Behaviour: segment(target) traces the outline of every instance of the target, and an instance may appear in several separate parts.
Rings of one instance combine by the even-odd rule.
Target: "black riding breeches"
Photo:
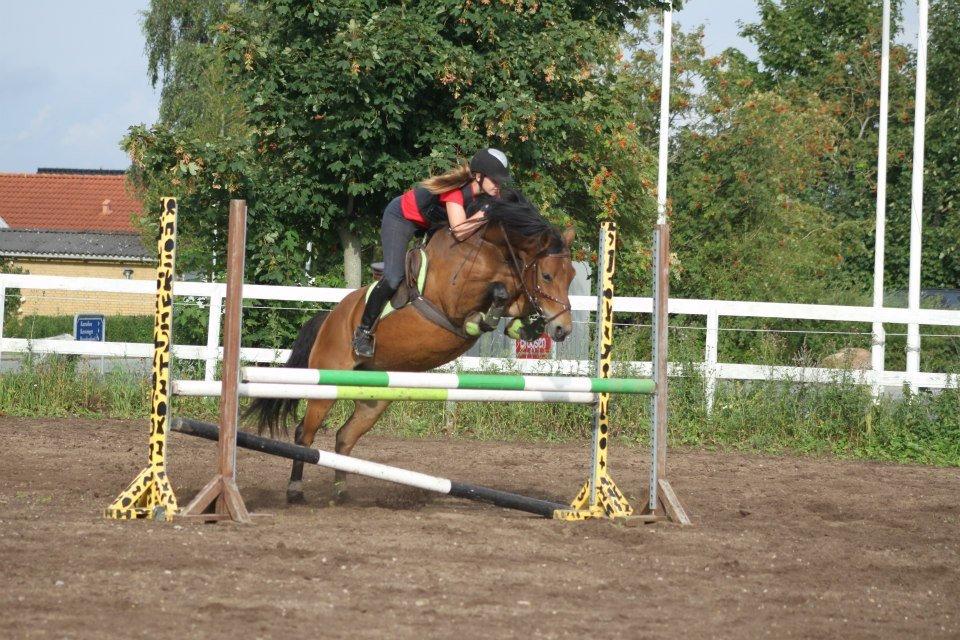
[[[382,279],[392,290],[396,290],[402,282],[405,276],[405,258],[409,243],[419,229],[417,225],[403,217],[400,204],[400,197],[391,201],[384,210],[380,232],[383,251],[384,269]]]

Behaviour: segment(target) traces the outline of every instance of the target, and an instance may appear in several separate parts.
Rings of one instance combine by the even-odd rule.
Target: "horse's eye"
[[[542,276],[545,282],[552,282],[553,278],[551,274],[547,273],[543,273]]]

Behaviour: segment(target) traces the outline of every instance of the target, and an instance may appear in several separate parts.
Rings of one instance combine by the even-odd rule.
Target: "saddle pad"
[[[397,295],[406,288],[410,289],[414,280],[413,275],[415,274],[408,273],[398,292],[385,306],[383,311],[380,316],[381,319],[400,308],[405,306],[422,291],[425,285],[426,277],[428,269],[428,258],[426,252],[421,248],[414,248],[409,252],[405,263],[409,266],[412,262],[416,264],[417,260],[411,260],[411,253],[419,252],[420,256],[418,272],[415,279],[416,285],[416,291],[411,295],[405,292],[405,296]],[[369,298],[373,288],[372,285],[367,288],[365,299],[365,303]],[[393,302],[399,298],[404,300],[403,304],[395,307]]]

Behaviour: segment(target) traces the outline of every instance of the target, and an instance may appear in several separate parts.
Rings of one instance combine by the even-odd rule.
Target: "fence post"
[[[223,297],[219,291],[212,294],[210,298],[207,339],[207,355],[205,361],[205,374],[204,378],[207,382],[215,380],[216,366],[219,360],[220,338],[220,327]]]
[[[445,401],[444,404],[443,411],[445,428],[451,433],[452,433],[456,426],[456,422],[455,418],[457,403],[454,401]]]
[[[872,360],[871,365],[873,378],[872,385],[872,394],[874,401],[878,401],[883,392],[882,378],[885,370],[885,330],[882,323],[873,323],[872,350]]]
[[[3,339],[5,327],[4,321],[5,317],[5,309],[6,285],[2,281],[3,276],[0,273],[0,363],[2,363],[2,358],[4,342]]]
[[[920,370],[920,358],[921,338],[918,324],[909,324],[908,327],[906,351],[906,369],[908,385],[911,392],[915,394],[918,390],[917,375]]]
[[[705,357],[704,364],[705,391],[706,401],[706,411],[708,416],[712,414],[715,398],[715,393],[717,382],[718,336],[719,315],[716,310],[711,310],[706,317]]]

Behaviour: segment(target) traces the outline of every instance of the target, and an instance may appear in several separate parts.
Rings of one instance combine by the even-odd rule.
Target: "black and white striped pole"
[[[570,510],[567,505],[529,497],[468,483],[455,481],[317,449],[273,440],[243,432],[237,432],[237,446],[289,459],[438,493],[531,513],[549,518],[557,517],[557,512]],[[185,418],[175,418],[172,431],[216,441],[219,436],[219,429],[217,425]]]

